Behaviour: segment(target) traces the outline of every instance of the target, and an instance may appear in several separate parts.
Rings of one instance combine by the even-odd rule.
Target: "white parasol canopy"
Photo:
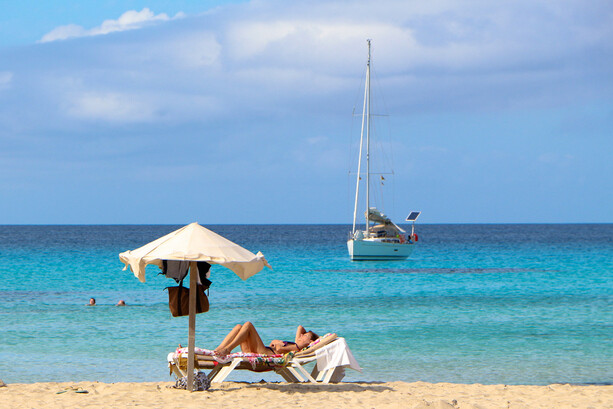
[[[266,266],[271,268],[264,256],[261,252],[254,254],[229,240],[206,228],[194,222],[153,241],[137,249],[120,253],[119,258],[125,264],[124,271],[129,267],[134,274],[141,282],[145,282],[145,265],[156,265],[162,268],[162,260],[203,261],[213,264],[218,264],[228,268],[238,275],[241,279],[245,280],[260,271]]]
[[[125,264],[124,271],[129,267],[134,274],[141,282],[145,282],[145,275],[146,265],[152,264],[162,268],[164,260],[190,261],[189,322],[188,359],[188,389],[193,391],[195,342],[196,308],[196,291],[190,291],[197,287],[197,261],[203,261],[212,264],[218,264],[230,269],[244,280],[256,274],[266,266],[271,268],[261,251],[256,255],[219,235],[205,228],[197,223],[192,223],[136,249],[120,253],[119,258]]]

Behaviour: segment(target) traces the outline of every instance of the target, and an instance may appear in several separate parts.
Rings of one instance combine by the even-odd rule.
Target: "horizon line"
[[[613,222],[440,222],[438,223],[415,223],[419,226],[436,225],[600,225],[613,224]],[[6,224],[0,223],[0,226],[95,226],[184,226],[194,222],[188,223],[8,223]],[[201,225],[228,226],[326,226],[351,226],[353,223],[205,223],[195,222]],[[410,225],[413,223],[395,223],[401,225]]]

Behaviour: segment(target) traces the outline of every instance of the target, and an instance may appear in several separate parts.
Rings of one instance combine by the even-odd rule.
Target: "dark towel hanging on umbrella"
[[[186,260],[162,260],[163,267],[162,268],[162,274],[166,275],[166,277],[174,279],[179,284],[187,276],[189,268],[190,261]],[[198,261],[197,266],[199,276],[201,284],[206,288],[209,287],[211,282],[206,278],[206,276],[210,269],[211,265],[208,262]]]

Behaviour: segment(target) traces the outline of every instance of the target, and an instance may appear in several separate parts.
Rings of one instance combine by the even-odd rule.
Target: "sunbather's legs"
[[[241,348],[242,352],[250,352],[262,354],[268,354],[271,352],[265,345],[262,340],[257,331],[251,322],[246,322],[243,326],[242,330],[246,332],[246,336],[244,340],[239,341]]]
[[[242,327],[242,325],[241,324],[237,324],[226,336],[224,339],[220,344],[215,350],[218,351],[225,349],[230,345]]]
[[[237,325],[226,337],[220,346],[215,350],[218,354],[223,355],[229,354],[233,349],[239,345],[241,346],[241,351],[248,353],[270,354],[271,352],[264,344],[255,328],[251,322],[247,322],[241,326]],[[234,336],[230,339],[230,335],[235,332]]]

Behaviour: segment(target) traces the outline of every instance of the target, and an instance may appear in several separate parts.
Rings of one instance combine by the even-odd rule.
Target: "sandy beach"
[[[400,382],[378,383],[346,383],[322,385],[275,383],[250,383],[226,382],[207,391],[192,393],[171,388],[171,382],[119,383],[80,382],[76,383],[51,383],[11,384],[0,388],[0,408],[112,408],[116,407],[177,408],[200,408],[205,407],[228,408],[259,408],[264,407],[268,409],[305,407],[346,408],[434,408],[444,409],[463,408],[471,409],[488,408],[613,408],[613,386],[582,386],[559,384],[543,386],[471,385],[443,383],[432,384],[423,382],[411,383]]]

